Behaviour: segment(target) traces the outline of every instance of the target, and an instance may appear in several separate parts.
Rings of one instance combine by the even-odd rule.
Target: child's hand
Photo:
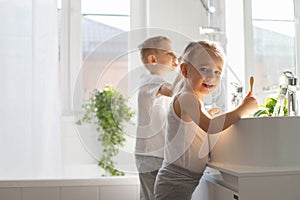
[[[208,110],[208,113],[212,116],[217,115],[215,114],[220,114],[221,112],[221,108],[215,107],[216,108],[210,108],[212,109]]]
[[[254,98],[252,92],[249,92],[245,98],[244,99],[241,105],[241,106],[243,109],[243,115],[247,115],[255,112],[258,108],[258,103],[255,97]]]
[[[251,91],[250,90],[246,97],[252,97],[253,95]]]

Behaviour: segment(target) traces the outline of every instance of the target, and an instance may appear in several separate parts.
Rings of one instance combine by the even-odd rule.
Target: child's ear
[[[151,54],[147,56],[148,63],[155,64],[157,63],[156,56]]]
[[[187,70],[188,72],[187,68],[187,64],[186,63],[182,63],[180,66],[181,72],[184,77],[187,78],[187,72],[188,74]]]

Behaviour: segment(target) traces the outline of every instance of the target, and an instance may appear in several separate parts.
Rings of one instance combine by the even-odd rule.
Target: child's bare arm
[[[179,84],[183,84],[181,83],[182,81],[182,77],[181,73],[178,73],[178,74],[173,83],[172,84],[168,83],[164,83],[160,88],[158,92],[158,94],[160,94],[166,96],[172,96],[176,87],[178,86],[179,87],[178,89],[182,87],[177,85]]]
[[[159,92],[157,93],[162,95],[171,97],[173,94],[172,85],[169,83],[164,83],[164,85],[163,83],[158,91]]]
[[[253,97],[251,93],[249,93],[245,98],[240,106],[238,107],[234,110],[226,113],[222,115],[219,115],[213,118],[208,129],[208,133],[216,133],[226,129],[236,122],[242,118],[242,117],[254,112],[258,108],[258,104],[257,100]]]
[[[202,111],[202,107],[197,97],[192,93],[185,92],[187,93],[183,93],[178,96],[177,97],[174,102],[174,109],[176,114],[183,120],[188,122],[193,121],[201,128],[205,131],[207,131],[207,126],[208,128],[211,118],[211,116],[207,115]]]
[[[197,98],[191,94],[185,94],[177,98],[175,102],[174,107],[176,114],[186,121],[194,121],[202,129],[210,134],[214,134],[226,129],[239,120],[244,116],[254,111],[258,108],[258,104],[255,98],[248,94],[248,96],[244,99],[242,104],[237,108],[233,111],[221,114],[214,117],[209,116],[201,110],[203,109]]]

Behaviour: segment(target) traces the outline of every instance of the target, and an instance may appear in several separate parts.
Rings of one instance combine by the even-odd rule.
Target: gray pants
[[[161,158],[150,156],[136,155],[136,165],[139,173],[140,187],[140,200],[154,200],[154,185],[158,171],[162,164],[163,159]]]
[[[202,178],[202,173],[195,173],[188,170],[175,165],[170,164],[168,165],[164,163],[162,167],[159,171],[156,180],[154,188],[155,198],[157,200],[190,200],[195,189],[199,183],[201,176]]]

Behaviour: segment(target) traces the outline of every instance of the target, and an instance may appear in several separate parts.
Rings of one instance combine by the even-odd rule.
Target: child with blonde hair
[[[160,200],[170,199],[175,200],[191,200],[192,194],[199,182],[205,169],[208,159],[207,155],[209,150],[206,149],[206,154],[203,154],[204,144],[207,139],[207,134],[214,134],[226,129],[239,120],[244,116],[254,112],[258,107],[257,100],[252,96],[251,92],[245,97],[241,105],[232,111],[214,116],[205,111],[203,103],[204,96],[211,93],[220,84],[223,68],[225,61],[225,55],[222,48],[215,43],[208,41],[201,41],[197,42],[192,42],[187,45],[184,51],[183,62],[180,66],[181,72],[184,78],[183,87],[173,96],[167,118],[167,128],[165,148],[165,154],[163,164],[158,173],[155,184],[155,199]]]
[[[137,135],[135,151],[136,165],[139,173],[140,185],[140,200],[150,200],[154,199],[154,184],[158,170],[161,167],[164,153],[165,125],[167,112],[166,111],[170,101],[170,97],[173,93],[173,86],[164,79],[165,75],[175,70],[177,66],[177,58],[173,52],[172,44],[169,38],[162,36],[157,36],[146,39],[139,47],[142,61],[148,73],[141,75],[138,92]]]

